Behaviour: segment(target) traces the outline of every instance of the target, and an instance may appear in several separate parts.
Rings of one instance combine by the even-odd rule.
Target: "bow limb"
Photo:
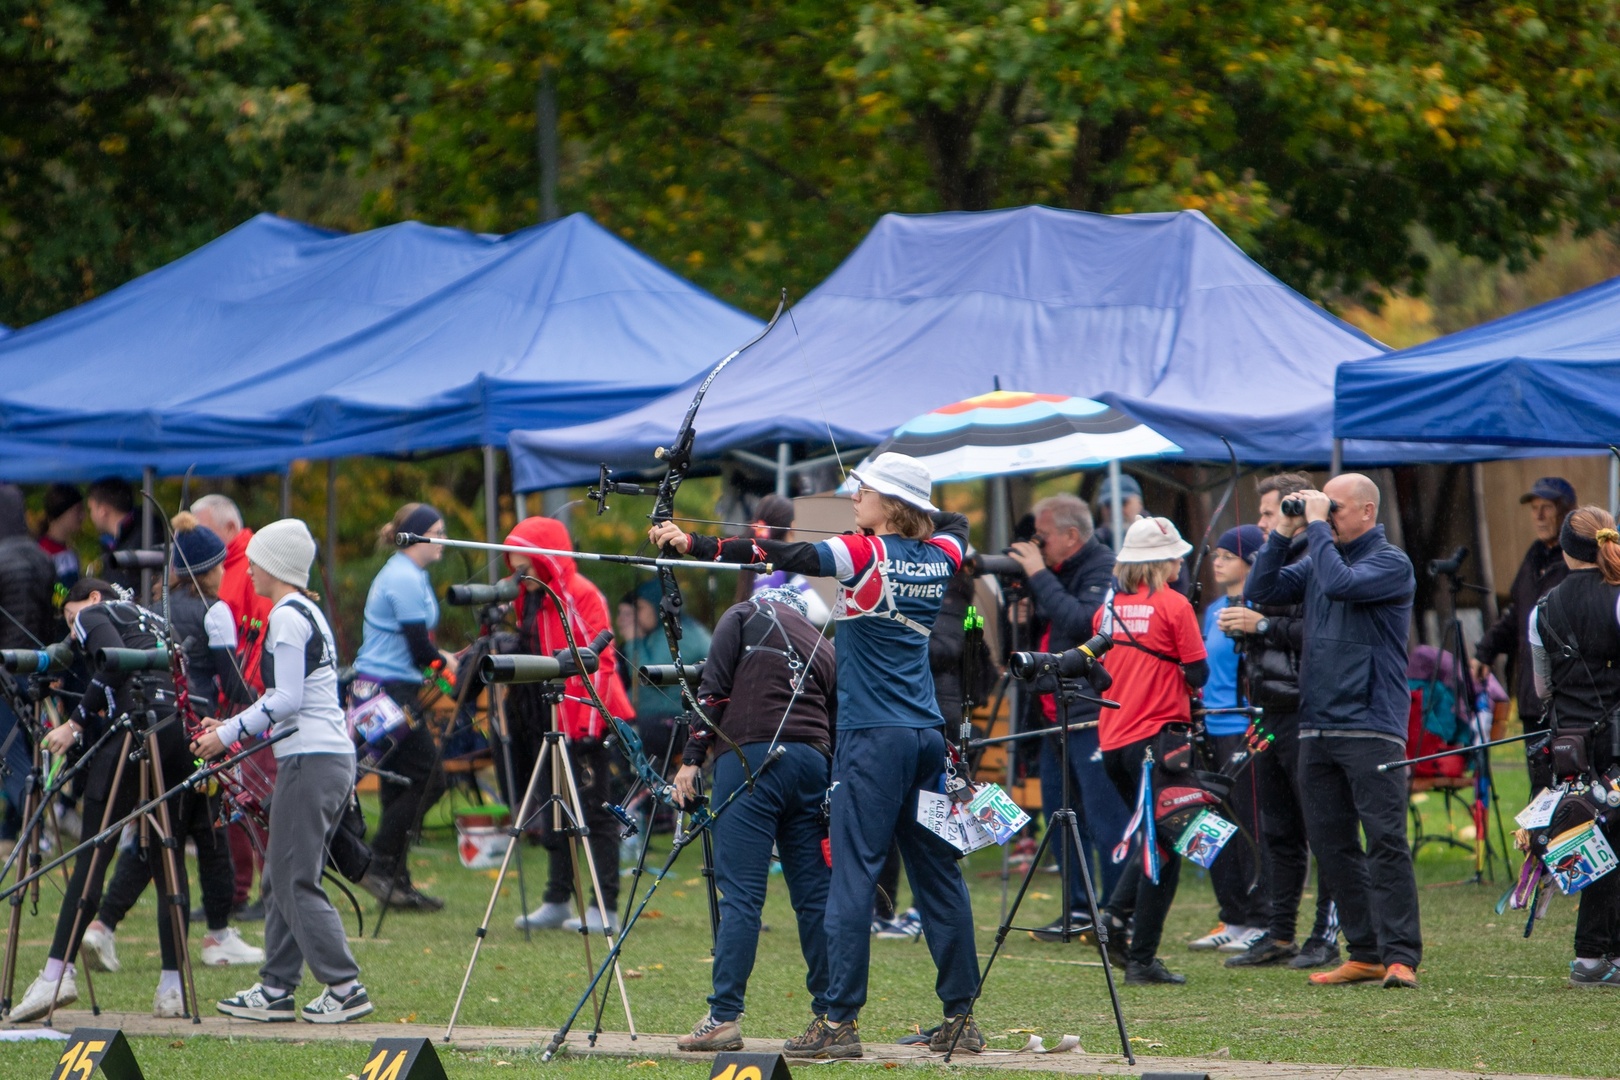
[[[690,468],[695,440],[695,418],[709,388],[721,372],[738,356],[766,337],[777,324],[785,308],[787,292],[783,288],[775,313],[760,333],[717,363],[698,386],[671,446],[659,449],[656,455],[668,465],[656,492],[654,507],[649,517],[654,524],[670,520],[674,514],[675,497]],[[693,688],[684,675],[680,646],[684,600],[678,581],[670,567],[658,566],[661,594],[660,617],[685,708],[696,717],[704,716]],[[746,758],[736,744],[717,727],[711,728],[737,752],[745,774],[747,788],[753,788],[754,778]],[[667,544],[662,551],[664,558],[677,558],[680,554]]]
[[[1200,571],[1209,549],[1208,545],[1214,528],[1235,492],[1240,476],[1240,465],[1234,448],[1227,436],[1221,435],[1220,439],[1227,449],[1232,469],[1232,475],[1219,501],[1213,510],[1197,547],[1195,559],[1190,575],[1190,598],[1195,609],[1199,604],[1201,593]]]

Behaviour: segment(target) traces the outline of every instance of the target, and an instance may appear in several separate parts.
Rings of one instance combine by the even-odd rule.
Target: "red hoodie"
[[[250,579],[246,549],[253,535],[252,529],[242,528],[227,546],[223,577],[219,592],[219,599],[225,601],[236,621],[239,659],[245,683],[254,691],[262,691],[263,685],[259,667],[271,604],[270,600],[257,594]]]
[[[535,555],[532,559],[536,575],[562,598],[576,643],[583,650],[599,632],[612,626],[603,592],[577,572],[575,560],[568,556]],[[528,604],[540,603],[535,624],[539,653],[550,654],[567,647],[560,616],[549,597],[537,588],[524,587],[514,604],[520,629],[527,624]],[[558,708],[559,728],[571,739],[603,737],[606,723],[591,704],[571,699],[588,697],[580,676],[566,680],[564,690],[568,698]],[[573,550],[567,528],[557,520],[536,516],[521,520],[506,539],[506,545],[529,546],[558,550]],[[600,667],[591,682],[611,714],[630,720],[636,715],[616,671],[615,651],[609,648],[600,655]]]

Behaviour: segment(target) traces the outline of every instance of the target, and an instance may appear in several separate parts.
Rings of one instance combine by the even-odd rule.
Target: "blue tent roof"
[[[409,452],[502,442],[513,427],[579,423],[628,408],[660,394],[755,332],[760,324],[671,273],[579,214],[500,238],[408,223],[348,236],[263,214],[168,266],[0,343],[0,471],[17,480],[141,469],[227,473],[281,468],[295,458]]]
[[[1362,364],[1341,368],[1337,384],[1335,427],[1340,435],[1362,439],[1403,439],[1418,436],[1430,440],[1487,442],[1520,446],[1600,448],[1620,440],[1620,277],[1556,300]]]
[[[701,454],[780,441],[826,441],[829,427],[840,445],[873,445],[919,413],[993,388],[1094,397],[1119,407],[1200,458],[1225,458],[1219,435],[1230,437],[1245,460],[1311,462],[1330,458],[1333,371],[1340,363],[1381,354],[1386,348],[1271,277],[1198,212],[1106,215],[1027,207],[989,212],[885,216],[838,270],[793,308],[793,316],[716,380],[699,417]],[[623,467],[650,464],[652,448],[670,440],[691,393],[684,387],[624,415],[566,430],[518,433],[510,440],[519,487],[531,489],[584,481],[602,459]]]

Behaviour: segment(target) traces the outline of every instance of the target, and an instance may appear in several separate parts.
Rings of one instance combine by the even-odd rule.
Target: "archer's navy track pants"
[[[936,990],[947,1017],[966,1012],[975,994],[979,976],[968,890],[951,846],[916,823],[917,795],[921,788],[940,791],[946,746],[939,729],[880,728],[839,729],[832,769],[831,825],[832,879],[825,916],[829,969],[828,1018],[836,1023],[854,1019],[867,998],[871,922],[876,884],[892,840],[897,838],[929,948],[938,971]]]

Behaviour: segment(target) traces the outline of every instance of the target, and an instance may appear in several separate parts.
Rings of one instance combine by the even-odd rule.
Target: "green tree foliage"
[[[1428,258],[1412,239],[1415,225],[1466,255],[1519,268],[1560,227],[1589,232],[1614,221],[1620,14],[1607,2],[1575,3],[1544,11],[1526,3],[1314,3],[1301,0],[955,0],[825,0],[764,4],[656,0],[458,0],[468,37],[372,205],[379,217],[414,213],[495,229],[535,221],[538,183],[533,118],[542,62],[555,73],[565,147],[562,205],[585,210],[710,288],[761,309],[774,281],[803,289],[821,279],[881,212],[988,208],[1034,202],[1106,212],[1199,208],[1280,276],[1319,293],[1355,294],[1371,286],[1421,289]]]
[[[435,0],[392,0],[385,4],[291,0],[11,0],[0,18],[0,321],[26,323],[80,302],[192,250],[262,209],[275,209],[277,187],[286,177],[368,164],[397,130],[398,117],[428,92],[427,59],[448,25],[448,14]]]

